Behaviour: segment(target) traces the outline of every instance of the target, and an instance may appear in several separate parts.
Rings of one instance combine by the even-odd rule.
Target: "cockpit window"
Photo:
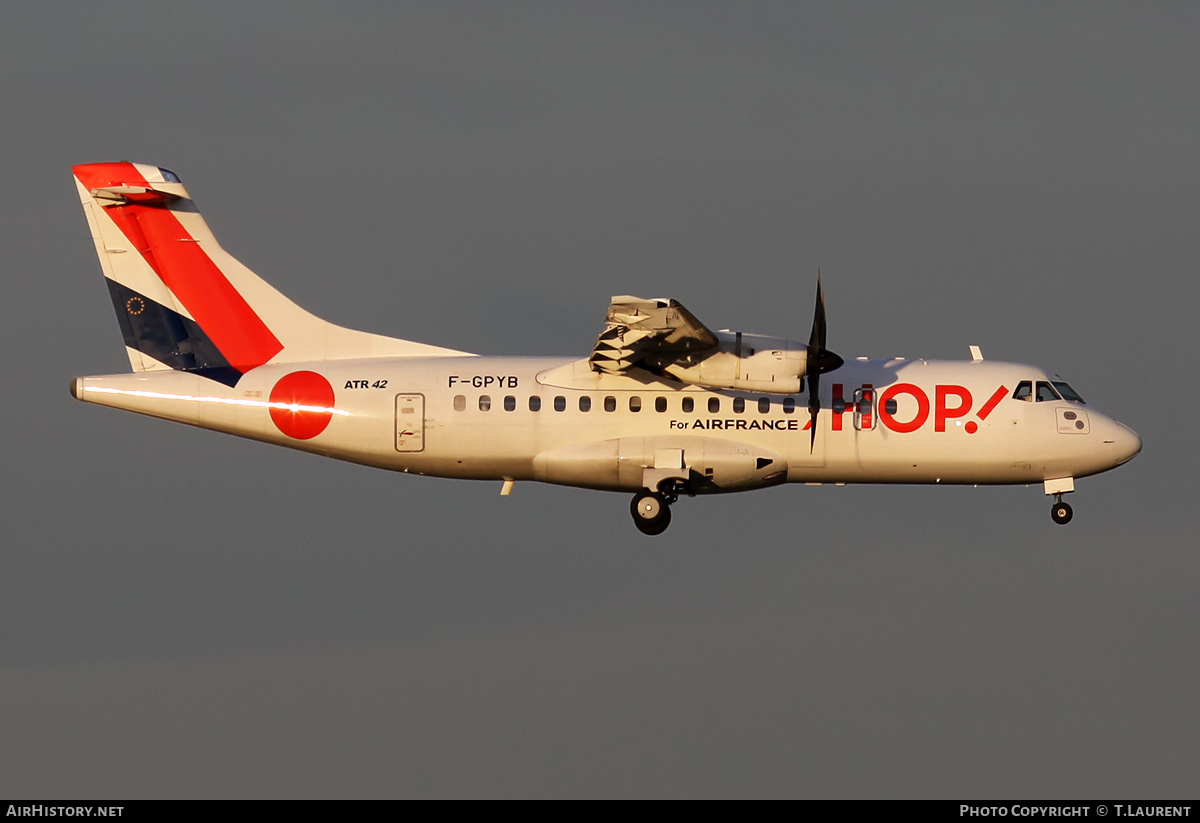
[[[1052,381],[1053,385],[1065,400],[1081,403],[1085,403],[1082,397],[1070,387],[1067,383],[1060,381]]]
[[[1037,381],[1036,386],[1036,402],[1056,401],[1060,399],[1058,394],[1048,381]]]
[[[1013,395],[1013,399],[1030,402],[1032,399],[1032,381],[1021,381],[1017,386]]]

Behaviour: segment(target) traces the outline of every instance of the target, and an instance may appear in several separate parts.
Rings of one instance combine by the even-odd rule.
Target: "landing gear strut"
[[[631,503],[631,512],[635,525],[643,534],[652,535],[658,535],[665,531],[671,520],[670,504],[675,502],[676,496],[644,490],[635,495]]]
[[[1062,500],[1062,494],[1055,494],[1055,501],[1051,509],[1051,516],[1054,522],[1060,525],[1065,525],[1072,519],[1073,513],[1071,506]]]

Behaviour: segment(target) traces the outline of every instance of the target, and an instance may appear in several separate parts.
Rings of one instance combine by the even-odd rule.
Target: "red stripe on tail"
[[[244,372],[267,362],[284,347],[170,210],[157,205],[126,204],[104,207],[107,213],[234,368]],[[75,166],[73,171],[88,190],[116,185],[150,185],[132,163],[104,163]]]

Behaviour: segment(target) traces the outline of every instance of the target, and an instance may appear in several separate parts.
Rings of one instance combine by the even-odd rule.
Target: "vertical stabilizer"
[[[175,173],[150,165],[121,162],[80,165],[73,168],[77,186],[134,371],[165,369],[191,371],[232,386],[248,370],[270,362],[300,362],[369,357],[462,356],[463,352],[347,329],[327,322],[301,309],[222,249]]]

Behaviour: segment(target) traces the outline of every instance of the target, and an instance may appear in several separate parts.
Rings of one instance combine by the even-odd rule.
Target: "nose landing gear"
[[[665,531],[671,522],[671,512],[670,505],[678,498],[674,495],[668,495],[661,492],[654,492],[643,490],[635,495],[631,503],[631,512],[635,525],[644,535],[658,535]]]
[[[1068,504],[1062,501],[1062,494],[1056,494],[1056,500],[1051,509],[1051,516],[1054,522],[1060,525],[1065,525],[1072,519],[1073,513],[1072,507]]]
[[[1074,491],[1074,479],[1069,477],[1048,480],[1044,481],[1044,491],[1046,495],[1053,495],[1054,501],[1051,510],[1051,517],[1056,524],[1065,525],[1072,519],[1073,513],[1071,506],[1063,502],[1063,495]]]

